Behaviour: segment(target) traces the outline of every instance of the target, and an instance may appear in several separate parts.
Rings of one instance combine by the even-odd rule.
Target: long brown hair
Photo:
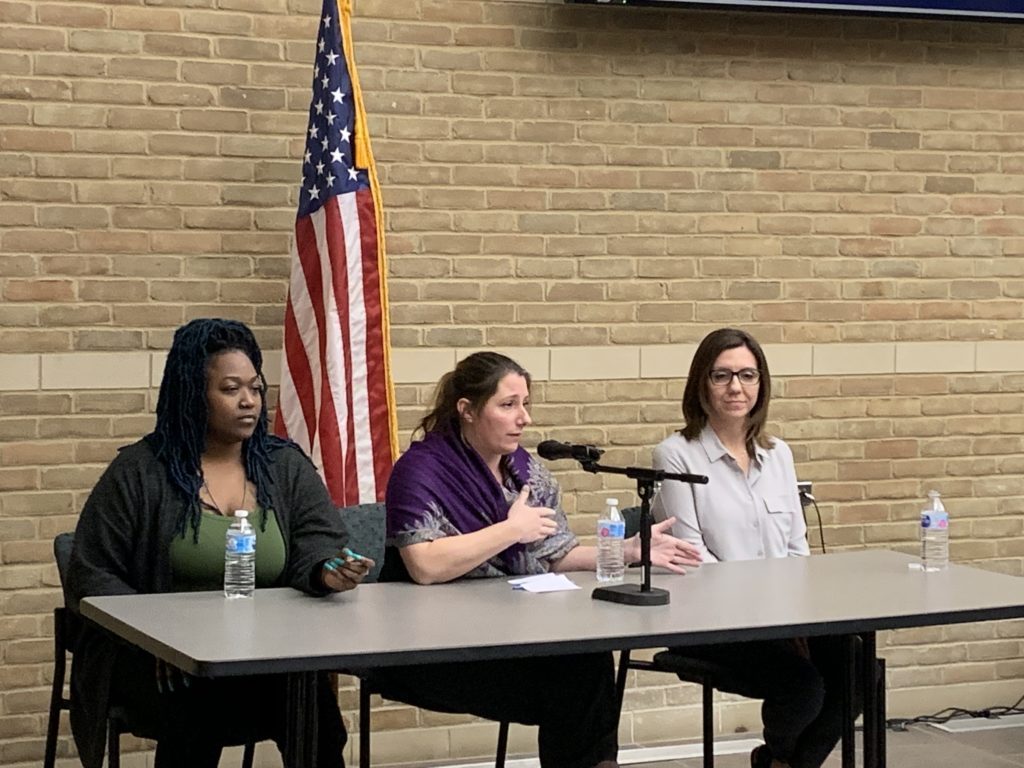
[[[433,406],[414,431],[427,433],[450,430],[458,417],[457,403],[464,398],[468,400],[472,411],[478,411],[497,390],[498,384],[506,375],[513,373],[524,377],[529,390],[531,383],[530,374],[518,363],[507,356],[494,352],[477,352],[461,360],[454,369],[443,376],[436,387]]]
[[[710,384],[710,373],[719,355],[727,350],[745,346],[754,356],[761,376],[757,400],[748,415],[745,440],[748,453],[753,456],[755,445],[767,449],[772,447],[772,439],[763,432],[768,413],[771,390],[771,378],[766,358],[760,345],[748,332],[732,328],[722,328],[709,333],[700,343],[692,359],[682,401],[682,409],[686,425],[679,431],[688,440],[697,439],[708,422],[708,414],[711,408],[708,398],[708,388]]]

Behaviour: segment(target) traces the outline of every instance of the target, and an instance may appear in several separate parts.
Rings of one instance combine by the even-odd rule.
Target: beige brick
[[[231,136],[227,136],[222,139],[221,148],[221,154],[229,156],[254,157],[279,157],[287,155],[287,144],[284,140],[275,138],[247,138]]]
[[[893,371],[895,367],[895,347],[890,344],[854,344],[830,345],[816,344],[813,349],[814,361],[814,370],[815,374],[852,372],[863,373],[880,373]]]
[[[80,206],[76,207],[56,206],[49,206],[38,210],[38,220],[41,225],[48,227],[59,228],[63,227],[75,229],[80,228],[101,228],[109,225],[109,217],[105,208]]]
[[[114,129],[137,130],[141,129],[170,130],[177,128],[178,124],[178,116],[173,110],[152,108],[116,107],[110,107],[107,116],[107,124]]]
[[[143,136],[124,132],[105,131],[88,131],[80,130],[75,133],[75,150],[81,152],[112,154],[142,154],[145,150],[145,140]]]
[[[36,274],[37,268],[36,260],[33,257],[26,255],[20,256],[7,256],[0,258],[0,267],[5,275],[9,277],[24,277]]]
[[[220,102],[223,107],[230,108],[261,109],[282,109],[285,105],[285,94],[280,88],[263,88],[241,87],[233,85],[225,85],[219,89]]]
[[[0,30],[0,48],[7,49],[13,48],[18,49],[52,51],[62,50],[65,46],[65,34],[62,30],[54,29],[43,29],[10,25]]]
[[[41,360],[41,388],[46,389],[106,389],[146,387],[149,376],[149,358],[145,353],[126,353],[110,354],[95,353],[87,355],[82,354],[60,355],[44,355]]]
[[[111,57],[109,64],[109,71],[111,75],[119,77],[127,77],[131,79],[170,81],[177,80],[178,63],[171,59],[149,58],[135,56],[133,57]]]
[[[72,85],[73,98],[77,101],[97,101],[102,103],[141,104],[144,100],[144,92],[141,84],[135,83],[80,82]]]
[[[0,20],[7,22],[31,22],[33,19],[33,8],[28,2],[7,2],[0,10]]]
[[[166,208],[139,206],[131,207],[114,207],[112,221],[116,226],[134,229],[173,229],[179,227],[181,222],[181,212],[171,208]]]
[[[110,253],[127,252],[138,254],[149,250],[149,237],[144,233],[128,232],[88,231],[78,232],[78,244],[80,249],[87,252],[94,251]],[[102,268],[90,273],[105,272]],[[76,259],[77,265],[82,263],[82,259]],[[81,273],[80,265],[76,273]],[[65,269],[70,269],[66,265]]]
[[[139,326],[173,328],[183,323],[185,318],[183,308],[178,306],[142,305],[121,305],[113,308],[112,316],[115,323],[127,325]]]
[[[74,235],[70,232],[46,230],[32,230],[8,229],[2,235],[3,248],[8,251],[51,252],[68,252],[74,249]]]
[[[39,156],[36,160],[36,176],[48,177],[104,178],[110,176],[110,162],[105,158],[83,157]]]
[[[976,344],[977,354],[977,370],[982,371],[1020,370],[1019,362],[1024,354],[1024,343],[1009,341],[981,341]]]
[[[30,73],[32,68],[32,63],[30,55],[6,52],[0,53],[0,68],[10,76],[17,75],[25,75]]]
[[[74,299],[74,285],[70,281],[58,280],[49,280],[45,281],[37,280],[27,281],[9,280],[4,290],[4,298],[10,301],[69,301]]]
[[[120,178],[139,178],[143,179],[166,178],[178,179],[181,175],[181,161],[176,159],[137,158],[133,157],[115,157],[112,164],[113,175]]]
[[[246,82],[248,78],[247,68],[241,64],[233,64],[197,62],[185,61],[181,67],[182,79],[188,83],[209,83],[215,85],[228,85],[241,82]]]
[[[0,82],[0,94],[6,98],[60,100],[68,100],[71,96],[71,85],[64,80],[45,80],[33,78],[17,78],[9,77]],[[6,104],[3,109],[3,122],[7,124],[28,124],[32,122],[28,105],[16,104]]]
[[[639,349],[618,350],[612,347],[599,350],[584,348],[563,347],[551,350],[551,379],[572,379],[576,380],[636,378],[639,374],[640,364]]]
[[[425,345],[429,347],[445,347],[478,346],[483,343],[484,338],[481,330],[469,328],[454,328],[436,327],[426,330],[423,337]]]
[[[612,73],[603,34],[553,19],[538,3],[359,2],[355,27],[362,86],[384,195],[393,345],[404,443],[440,375],[476,346],[505,349],[535,373],[536,415],[556,437],[610,442],[607,432],[580,421],[636,421],[636,428],[616,434],[615,460],[638,464],[679,421],[678,398],[694,344],[714,325],[741,323],[764,343],[776,377],[771,428],[791,442],[803,476],[815,479],[830,543],[839,548],[879,545],[912,552],[921,478],[934,477],[956,502],[956,552],[1001,572],[1024,575],[1020,525],[1024,375],[1017,345],[1024,336],[1020,133],[1021,76],[1008,52],[1024,38],[1001,27],[882,24],[822,17],[753,23],[730,13],[700,15],[693,42],[655,43]],[[55,581],[47,545],[55,532],[71,528],[92,480],[119,445],[150,427],[164,350],[176,325],[195,315],[233,315],[256,324],[275,376],[319,5],[311,0],[161,0],[155,4],[13,0],[0,6],[0,194],[1,352],[23,361],[0,372],[0,486],[30,513],[0,528],[0,543],[24,544],[0,578],[3,589],[29,590],[24,609],[42,614]],[[991,700],[1002,675],[1020,675],[1012,646],[1021,636],[969,635],[956,628],[921,634],[922,643],[961,654],[935,678],[906,653],[890,699],[902,707],[977,688]],[[138,389],[44,388],[41,357],[136,353],[152,359]],[[410,759],[425,733],[449,762],[492,748],[493,725],[390,708],[392,722]],[[664,740],[678,709],[696,726],[693,689],[653,681],[628,694],[624,729]],[[572,528],[589,538],[602,496],[629,488],[581,473],[561,474]],[[727,699],[717,705],[721,725],[757,727],[757,710]],[[27,640],[0,641],[0,657],[38,666]],[[60,513],[30,506],[54,491],[68,495]],[[6,447],[45,443],[43,447],[7,466]],[[0,724],[0,762],[15,746]],[[44,707],[29,695],[14,700],[18,708]],[[565,364],[574,348],[588,365]]]
[[[38,388],[40,379],[39,364],[39,356],[31,354],[2,354],[0,358],[3,362],[0,366],[0,390],[28,390]]]
[[[5,186],[5,197],[9,199],[39,202],[72,202],[72,185],[65,182],[42,181],[23,179],[9,181]]]
[[[66,444],[55,444],[51,442],[28,443],[24,442],[9,442],[0,446],[0,455],[3,459],[3,465],[7,467],[40,465],[68,464],[73,460],[71,446]],[[9,499],[5,499],[5,509],[7,509]]]

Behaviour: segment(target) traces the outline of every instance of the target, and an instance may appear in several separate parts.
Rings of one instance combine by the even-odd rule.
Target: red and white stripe
[[[323,207],[297,220],[285,324],[282,378],[274,431],[295,441],[310,455],[321,474],[336,505],[381,501],[392,461],[391,414],[385,343],[385,311],[379,263],[378,237],[373,196],[369,188],[329,198]]]

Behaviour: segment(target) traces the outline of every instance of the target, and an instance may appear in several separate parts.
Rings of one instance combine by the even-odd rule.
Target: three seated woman
[[[164,370],[154,432],[120,452],[94,488],[78,521],[68,586],[72,608],[84,596],[216,588],[223,576],[223,544],[228,518],[234,509],[253,509],[257,531],[257,586],[287,585],[315,595],[355,588],[373,563],[345,556],[341,522],[313,465],[295,445],[268,435],[262,355],[249,328],[229,320],[196,320],[177,330]],[[595,569],[596,548],[579,544],[562,509],[559,483],[520,443],[530,423],[530,374],[511,358],[482,351],[465,358],[443,380],[410,448],[394,465],[386,496],[388,538],[414,582],[426,585],[464,578],[494,577]],[[749,333],[723,328],[704,338],[693,359],[683,401],[684,427],[654,449],[656,468],[710,476],[708,487],[666,483],[655,500],[652,563],[678,573],[707,561],[807,555],[808,551],[791,452],[785,443],[764,433],[772,382],[764,353]],[[90,629],[81,641],[73,675],[72,727],[86,768],[102,764],[104,713],[115,702],[158,725],[157,766],[216,766],[223,745],[263,738],[283,739],[283,680],[273,675],[207,682],[185,679],[150,656]],[[387,697],[432,709],[538,725],[539,762],[546,768],[616,767],[618,711],[610,652],[552,657],[407,666],[377,671],[377,685]],[[736,692],[763,699],[764,744],[750,755],[753,768],[818,768],[840,737],[840,645],[827,639],[717,644],[686,650],[730,667],[743,683]],[[319,697],[319,766],[342,766],[346,730],[326,676],[322,676]],[[639,560],[639,541],[635,537],[626,543],[627,562]]]

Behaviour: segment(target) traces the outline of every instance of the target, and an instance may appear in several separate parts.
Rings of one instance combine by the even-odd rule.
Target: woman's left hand
[[[337,557],[326,562],[321,571],[321,579],[325,588],[334,592],[341,592],[353,589],[363,580],[375,563],[371,558],[356,556],[345,548]]]
[[[674,520],[671,518],[651,525],[651,559],[652,565],[663,567],[680,574],[686,573],[685,567],[698,567],[702,561],[700,551],[695,545],[677,538],[669,533]],[[627,558],[628,562],[640,562],[640,539],[638,533],[628,541]]]

